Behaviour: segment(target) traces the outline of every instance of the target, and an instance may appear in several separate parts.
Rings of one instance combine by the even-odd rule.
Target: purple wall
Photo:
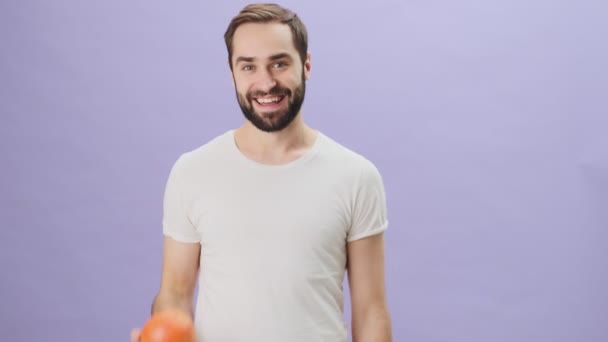
[[[290,0],[283,4],[299,12],[309,28],[313,67],[304,109],[308,123],[376,162],[386,182],[391,227],[387,233],[387,285],[396,342],[514,342],[600,342],[608,340],[608,145],[606,1],[378,1],[356,2],[343,0],[323,4]],[[170,167],[179,154],[242,122],[227,67],[222,35],[228,22],[246,2],[84,1],[2,1],[0,2],[0,151],[2,158],[0,184],[0,262],[0,341],[127,341],[130,329],[144,322],[160,280],[161,200]]]

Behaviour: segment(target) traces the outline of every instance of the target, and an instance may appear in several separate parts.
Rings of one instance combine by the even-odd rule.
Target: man
[[[306,82],[310,78],[311,60],[307,48],[306,27],[294,13],[275,4],[254,4],[246,7],[232,20],[225,34],[225,39],[238,102],[247,120],[238,128],[222,134],[197,149],[183,154],[174,164],[167,183],[164,200],[163,231],[165,235],[161,287],[153,303],[152,313],[176,308],[194,316],[198,342],[308,342],[317,341],[346,342],[348,333],[343,318],[343,296],[342,281],[347,270],[351,296],[353,341],[358,342],[391,342],[391,325],[385,297],[383,233],[387,227],[385,195],[381,175],[372,163],[305,124],[300,110],[304,99]],[[196,307],[192,301],[197,281],[199,285]],[[139,332],[133,331],[133,341],[138,340]]]

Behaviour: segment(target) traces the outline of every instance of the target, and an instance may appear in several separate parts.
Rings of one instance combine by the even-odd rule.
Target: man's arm
[[[200,243],[187,243],[179,242],[169,237],[165,237],[163,249],[163,257],[160,289],[153,302],[151,312],[153,314],[168,308],[181,310],[188,313],[193,317],[194,310],[193,299],[199,267]]]
[[[392,342],[391,324],[385,292],[384,255],[384,234],[380,233],[372,236],[351,242],[347,245],[348,257],[348,275],[351,297],[353,342]]]

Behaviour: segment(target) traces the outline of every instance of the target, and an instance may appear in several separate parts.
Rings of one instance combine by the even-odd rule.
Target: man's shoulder
[[[204,157],[209,154],[218,153],[224,153],[226,149],[230,148],[230,146],[232,135],[233,130],[229,130],[222,133],[217,134],[213,137],[203,144],[196,147],[184,153],[192,158],[200,157]]]
[[[175,162],[174,168],[178,168],[184,171],[187,170],[194,170],[204,165],[209,166],[221,160],[221,158],[225,157],[230,147],[232,132],[231,130],[216,135],[203,144],[182,153]]]
[[[364,169],[375,169],[374,163],[364,155],[358,151],[344,144],[329,136],[324,134],[325,144],[326,148],[324,149],[327,159],[330,160],[337,165],[343,166],[341,167],[359,170]]]

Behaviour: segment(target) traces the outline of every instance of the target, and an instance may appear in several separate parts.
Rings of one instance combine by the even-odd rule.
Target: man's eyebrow
[[[269,58],[270,61],[273,61],[285,58],[291,59],[291,55],[287,53],[277,53],[279,54],[271,55]],[[236,65],[240,62],[249,62],[249,63],[254,61],[257,59],[254,57],[250,57],[240,56],[236,58],[235,63]]]
[[[244,62],[252,62],[256,59],[253,57],[246,57],[240,56],[236,59],[235,63]]]
[[[291,56],[287,53],[278,53],[280,54],[276,54],[269,57],[270,60],[273,61],[284,58],[288,58],[291,59]]]

